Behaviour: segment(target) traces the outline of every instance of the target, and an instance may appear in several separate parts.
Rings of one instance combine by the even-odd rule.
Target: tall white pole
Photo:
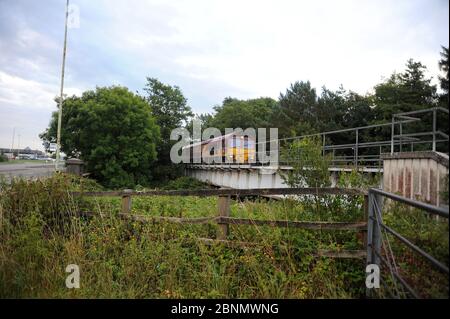
[[[15,127],[13,127],[13,131],[12,140],[11,149],[12,157],[14,152],[14,147],[15,131]]]
[[[61,80],[60,91],[59,106],[58,115],[57,138],[56,159],[55,168],[57,172],[59,170],[60,158],[61,131],[62,114],[63,102],[63,95],[64,75],[65,65],[66,53],[67,33],[68,11],[69,4],[69,0],[67,0],[66,3],[66,7],[65,28],[64,39],[63,56],[62,65]]]

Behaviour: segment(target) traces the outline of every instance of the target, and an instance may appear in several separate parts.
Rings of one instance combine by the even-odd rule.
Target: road
[[[21,177],[27,179],[31,179],[41,177],[46,177],[50,176],[54,173],[55,169],[55,163],[47,163],[38,161],[35,163],[16,163],[0,164],[0,176],[5,177],[8,181],[13,177]]]

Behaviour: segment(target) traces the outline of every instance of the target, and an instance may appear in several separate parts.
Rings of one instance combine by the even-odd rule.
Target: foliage
[[[331,184],[329,169],[331,160],[329,155],[322,156],[322,147],[320,139],[315,137],[309,137],[300,140],[296,140],[289,145],[282,153],[283,160],[288,160],[293,169],[286,172],[280,171],[282,177],[286,184],[292,187],[327,187]]]
[[[0,155],[0,162],[7,162],[8,160],[8,159],[5,155],[1,154]]]
[[[265,128],[270,126],[270,119],[276,105],[276,101],[270,98],[261,98],[245,100],[241,100],[229,97],[224,99],[222,106],[215,106],[214,109],[215,113],[213,117],[207,121],[206,125],[210,127],[214,127],[219,128],[223,134],[226,128],[241,128],[245,130],[247,128]]]
[[[330,298],[360,298],[363,294],[364,275],[362,262],[355,260],[330,260],[312,257],[310,253],[318,249],[353,249],[362,243],[352,232],[311,231],[307,230],[251,226],[232,226],[230,239],[253,241],[259,245],[252,248],[229,247],[219,244],[207,245],[195,238],[199,237],[214,237],[217,225],[183,225],[164,223],[139,223],[118,219],[115,214],[120,208],[120,198],[92,198],[77,202],[70,197],[60,201],[60,210],[72,217],[66,220],[62,231],[57,231],[44,214],[47,202],[38,199],[44,192],[28,192],[22,197],[23,207],[13,226],[10,222],[10,216],[16,216],[16,208],[9,202],[12,192],[24,187],[36,190],[40,182],[29,182],[25,185],[15,184],[11,190],[6,186],[0,197],[0,211],[11,211],[10,215],[5,216],[0,234],[0,297],[89,298]],[[176,197],[135,197],[132,214],[185,217],[214,216],[216,212],[216,198]],[[288,200],[284,201],[232,201],[231,216],[270,219],[291,218],[295,220],[316,220],[320,218],[304,208],[301,202]],[[81,268],[81,288],[71,290],[64,287],[66,265],[75,263]],[[72,186],[69,182],[59,186],[49,194],[65,193],[69,190],[80,190],[80,184]],[[97,212],[96,216],[89,218],[80,218],[75,213],[80,210]]]
[[[444,72],[444,76],[439,76],[440,86],[442,90],[443,90],[445,95],[447,95],[447,99],[448,99],[449,87],[449,72],[448,74],[449,68],[449,50],[448,46],[447,48],[442,46],[442,51],[440,52],[441,58],[441,60],[439,60],[439,67],[442,72]]]
[[[104,185],[111,188],[128,187],[135,185],[148,183],[151,179],[152,162],[156,159],[156,147],[159,136],[159,129],[145,101],[124,87],[112,86],[84,92],[81,97],[72,96],[64,99],[61,139],[61,150],[70,157],[78,156],[86,162],[87,168],[94,178]],[[52,142],[56,141],[57,119],[57,112],[54,112],[49,127],[40,137],[45,141]]]
[[[439,261],[449,267],[449,226],[448,219],[440,218],[432,216],[421,210],[410,207],[400,203],[392,203],[386,202],[383,211],[383,222]],[[448,275],[440,272],[425,259],[401,242],[397,240],[392,236],[385,234],[384,242],[389,241],[402,276],[411,287],[413,287],[418,294],[424,298],[448,298],[448,290],[449,280]],[[389,271],[387,268],[381,270],[386,273],[385,278],[389,278]]]
[[[178,86],[172,86],[165,84],[154,78],[148,77],[144,90],[146,94],[145,98],[151,108],[151,112],[156,120],[157,125],[160,127],[161,137],[157,144],[158,159],[153,168],[153,173],[156,180],[163,181],[169,178],[174,178],[182,174],[180,166],[172,164],[170,158],[170,150],[175,141],[170,141],[170,135],[173,129],[185,126],[190,118],[193,114],[190,107],[187,103],[187,100]]]
[[[355,188],[367,190],[367,189],[372,187],[379,188],[380,183],[382,175],[378,173],[374,175],[366,174],[360,174],[357,170],[353,170],[350,172],[341,172],[337,181],[336,187],[347,188]]]
[[[436,86],[431,84],[431,78],[425,78],[426,66],[411,59],[407,62],[405,71],[402,73],[394,73],[385,81],[375,86],[374,102],[375,106],[375,116],[374,123],[386,123],[392,119],[392,115],[396,113],[414,111],[431,107],[436,106],[437,101]],[[417,132],[425,132],[431,129],[431,120],[426,118],[424,122],[408,124],[408,128],[412,131]],[[380,128],[377,134],[385,140],[389,140],[391,133],[391,127]],[[406,130],[402,133],[409,133]]]
[[[102,189],[97,184],[88,180],[59,175],[44,181],[15,181],[10,185],[3,184],[0,194],[0,212],[2,224],[0,231],[0,298],[362,298],[365,290],[364,261],[315,258],[311,254],[318,249],[362,249],[362,238],[349,231],[319,231],[251,225],[231,225],[229,240],[254,242],[256,247],[229,247],[219,244],[207,245],[196,239],[200,237],[214,238],[216,231],[216,224],[186,225],[167,223],[140,223],[117,218],[116,214],[120,209],[120,197],[95,197],[79,199],[67,195],[72,191]],[[337,196],[326,204],[320,203],[319,212],[312,210],[306,198],[287,199],[276,201],[264,199],[232,201],[230,216],[269,220],[328,221],[360,221],[363,217],[360,199],[355,201],[343,196]],[[446,220],[432,219],[420,212],[396,206],[385,210],[384,221],[431,254],[448,264],[448,224]],[[199,197],[133,196],[132,214],[154,216],[189,217],[216,216],[217,198]],[[406,272],[401,274],[425,297],[448,297],[448,278],[431,270],[428,264],[390,238],[397,262]],[[78,264],[81,271],[81,289],[67,289],[64,285],[67,274],[64,268],[69,264]],[[342,178],[342,185],[356,185],[366,183],[354,172]],[[49,206],[69,217],[62,220],[62,227],[56,227]],[[94,212],[94,216],[88,218],[77,215],[80,210]],[[16,194],[20,194],[20,203],[14,200]]]
[[[164,189],[170,190],[187,189],[203,189],[208,188],[207,184],[204,183],[198,180],[191,177],[184,176],[178,178],[174,180],[169,181],[163,188]]]
[[[281,93],[279,99],[279,107],[275,113],[274,111],[274,127],[278,127],[280,131],[279,136],[292,136],[313,133],[317,119],[315,109],[317,102],[317,97],[316,90],[312,88],[311,84],[308,80],[307,82],[294,82],[285,93]]]
[[[375,99],[377,120],[390,120],[393,113],[405,112],[429,107],[434,105],[436,98],[436,87],[431,84],[431,78],[425,78],[426,67],[419,62],[409,59],[406,65],[406,70],[402,73],[395,73],[383,83],[379,84],[375,87]]]

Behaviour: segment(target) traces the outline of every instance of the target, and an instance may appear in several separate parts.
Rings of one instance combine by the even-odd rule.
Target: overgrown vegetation
[[[331,185],[330,173],[329,169],[331,164],[331,159],[329,155],[324,155],[322,152],[322,147],[320,138],[314,137],[306,138],[300,140],[296,140],[292,143],[284,150],[282,150],[282,162],[284,158],[288,159],[292,169],[286,172],[280,171],[282,178],[289,187],[327,187]]]
[[[164,222],[144,223],[120,219],[117,214],[120,210],[120,197],[73,197],[69,191],[102,190],[101,186],[90,180],[57,175],[55,177],[39,181],[14,180],[11,184],[2,184],[0,198],[0,297],[115,298],[363,298],[365,291],[364,260],[352,260],[317,258],[312,255],[319,249],[350,250],[363,249],[363,238],[357,233],[349,231],[319,231],[251,225],[231,226],[229,240],[253,242],[255,247],[230,247],[220,244],[207,245],[197,238],[215,238],[217,224],[183,225]],[[232,201],[231,216],[266,220],[337,221],[363,221],[361,197],[335,196],[320,204],[306,199],[286,199],[277,201],[266,199],[248,199]],[[448,224],[394,208],[385,214],[385,220],[413,241],[448,264]],[[212,197],[169,197],[165,196],[145,197],[133,197],[132,214],[151,216],[191,217],[216,216],[217,199]],[[394,245],[398,262],[407,271],[417,272],[407,280],[418,285],[426,297],[445,297],[445,277],[438,285],[429,275],[427,265],[411,254],[402,257],[401,245]],[[65,284],[67,264],[80,265],[81,289],[66,289]],[[339,186],[360,184],[364,182],[357,172],[341,176]],[[80,217],[79,211],[93,212],[92,217]]]
[[[0,250],[0,297],[85,297],[142,298],[146,297],[169,298],[219,298],[358,298],[363,296],[364,273],[362,260],[336,260],[311,257],[318,248],[349,249],[360,247],[361,239],[352,232],[312,231],[252,226],[231,227],[230,239],[255,242],[259,246],[247,248],[232,248],[217,244],[211,246],[198,241],[198,237],[215,238],[216,224],[198,225],[178,225],[166,223],[140,223],[121,220],[116,214],[120,206],[120,198],[73,198],[68,191],[99,188],[93,182],[57,176],[43,181],[15,181],[10,185],[3,185],[0,202],[2,220]],[[256,201],[233,201],[230,215],[264,219],[323,220],[360,220],[360,206],[350,210],[342,202],[335,214],[324,208],[319,215],[298,201],[269,201],[261,199]],[[133,201],[133,214],[183,217],[216,216],[216,198],[174,197],[136,197]],[[81,289],[70,290],[65,287],[65,267],[71,263],[79,264],[81,271]],[[76,214],[79,210],[96,212],[93,218],[81,218]]]
[[[392,228],[439,261],[449,266],[449,224],[448,219],[431,215],[424,212],[399,203],[392,204],[383,216],[384,222]],[[411,285],[422,298],[448,298],[449,294],[449,277],[436,269],[430,262],[407,247],[389,234],[384,234],[384,240],[389,243],[392,249],[396,264],[402,277]],[[390,279],[390,270],[385,266],[382,271],[384,271],[388,280]]]
[[[174,180],[169,181],[161,188],[168,190],[173,190],[188,189],[192,190],[197,189],[203,189],[211,187],[209,185],[191,177],[184,176],[178,178]]]

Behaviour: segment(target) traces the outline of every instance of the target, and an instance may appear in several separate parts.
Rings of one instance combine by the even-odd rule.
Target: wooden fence
[[[208,244],[219,242],[232,246],[254,246],[258,243],[227,241],[230,230],[229,225],[247,225],[296,228],[312,230],[348,230],[362,233],[365,247],[367,239],[367,223],[368,203],[367,192],[358,189],[330,188],[286,188],[284,189],[216,189],[190,190],[170,190],[134,191],[130,190],[97,192],[71,192],[75,196],[105,197],[118,196],[122,197],[120,217],[141,222],[156,222],[161,221],[185,224],[204,224],[213,222],[218,224],[216,239],[200,238],[198,239]],[[320,196],[331,195],[364,196],[364,203],[360,222],[297,221],[283,220],[265,220],[230,217],[230,202],[232,196],[240,197],[249,196],[270,196],[272,195],[313,195]],[[153,216],[131,214],[132,196],[196,196],[200,197],[213,196],[218,196],[218,204],[217,215],[210,217],[188,218]],[[323,250],[317,251],[314,255],[335,258],[365,258],[366,252],[365,248],[361,250],[349,250],[333,251]]]

